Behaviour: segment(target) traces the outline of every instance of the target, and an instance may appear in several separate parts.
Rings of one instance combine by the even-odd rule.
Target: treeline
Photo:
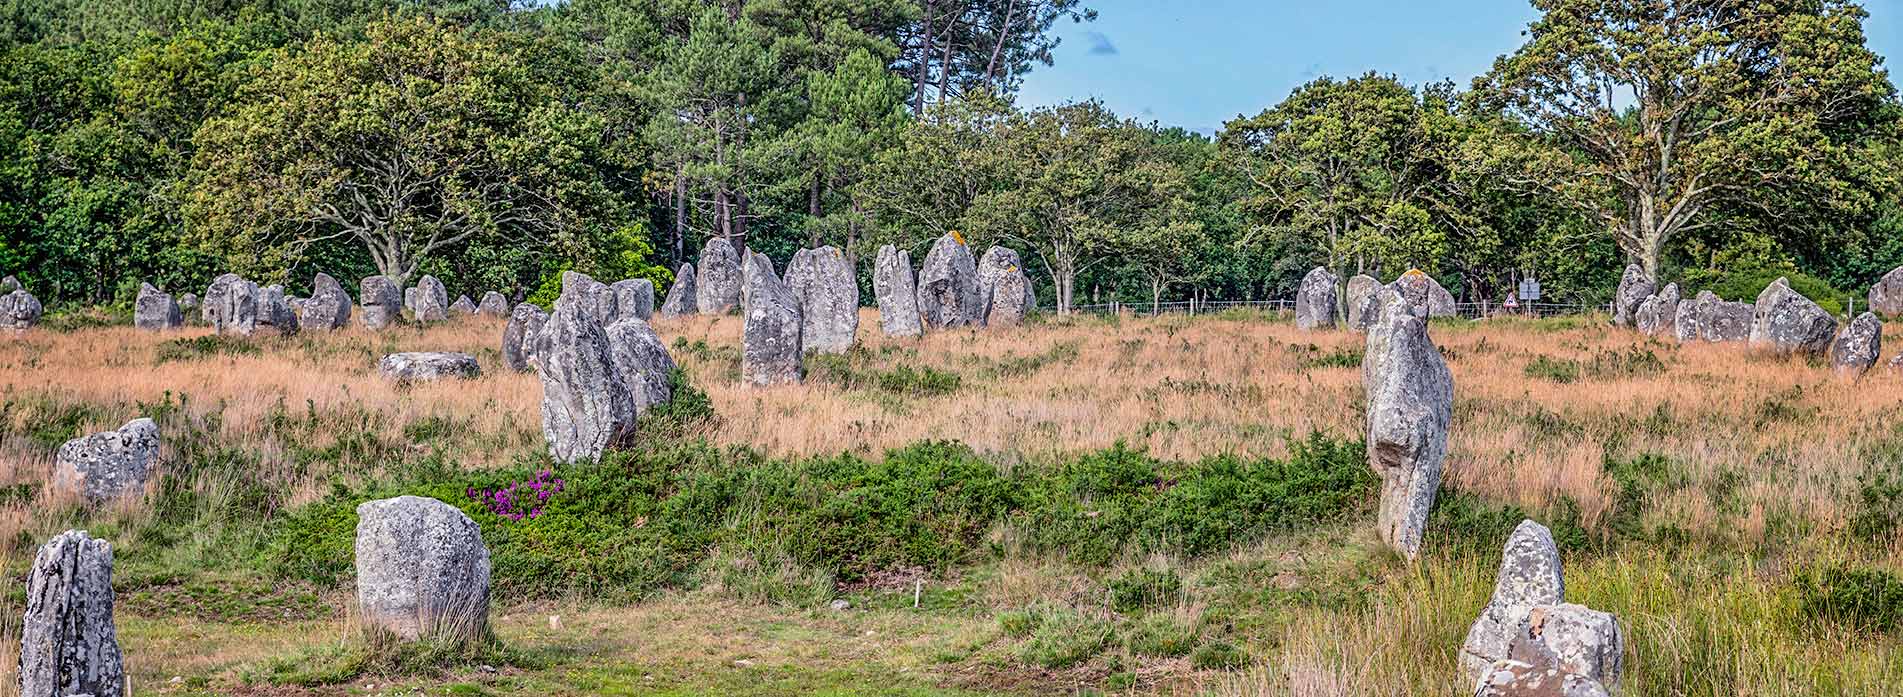
[[[1903,219],[1898,203],[1898,103],[1880,59],[1866,49],[1859,6],[1832,0],[1743,4],[1543,0],[1526,44],[1464,90],[1453,84],[1408,85],[1378,73],[1311,82],[1260,114],[1231,121],[1214,137],[1132,120],[1093,102],[1023,109],[1012,98],[1024,75],[1052,59],[1055,23],[1095,18],[1078,0],[580,0],[550,4],[476,0],[0,0],[0,265],[52,303],[127,303],[141,281],[194,290],[226,270],[303,289],[316,270],[340,277],[437,275],[456,293],[550,294],[563,270],[665,283],[709,238],[725,237],[784,261],[799,247],[838,245],[870,276],[870,249],[895,242],[921,256],[934,238],[955,230],[975,245],[1006,244],[1022,252],[1048,307],[1091,302],[1288,297],[1314,265],[1393,277],[1411,267],[1429,271],[1464,300],[1500,300],[1524,273],[1540,276],[1551,300],[1596,302],[1608,297],[1628,259],[1663,279],[1719,288],[1738,275],[1795,274],[1851,290],[1903,263]]]

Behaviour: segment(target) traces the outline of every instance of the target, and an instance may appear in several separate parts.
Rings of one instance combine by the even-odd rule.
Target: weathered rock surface
[[[1383,288],[1382,284],[1376,279],[1370,276],[1358,274],[1347,281],[1344,306],[1348,328],[1358,331],[1364,331],[1373,324],[1378,315],[1378,297]]]
[[[495,317],[507,317],[511,311],[508,299],[500,293],[495,291],[487,291],[483,296],[478,307],[478,314]]]
[[[633,397],[616,370],[606,332],[588,309],[571,297],[561,298],[535,341],[534,357],[544,390],[542,409],[544,434],[552,457],[559,462],[570,463],[598,459],[607,448],[623,444],[632,436],[637,412]]]
[[[1871,289],[1868,294],[1868,306],[1870,310],[1879,314],[1892,317],[1903,316],[1903,267],[1898,267],[1881,278]],[[4,288],[0,286],[0,292],[4,292]]]
[[[461,295],[449,306],[449,312],[454,315],[466,317],[475,315],[478,311],[478,305],[466,295]]]
[[[480,378],[481,371],[477,360],[470,354],[453,352],[403,352],[384,356],[378,363],[379,372],[385,377],[403,384],[435,381],[448,378]]]
[[[369,276],[360,281],[361,320],[366,329],[379,330],[387,327],[401,319],[404,305],[404,295],[399,285],[393,280],[384,276]]]
[[[1580,605],[1567,603],[1533,608],[1517,630],[1510,658],[1551,666],[1565,673],[1587,677],[1607,686],[1616,684],[1623,670],[1623,637],[1616,616]]]
[[[1298,328],[1304,330],[1330,329],[1335,328],[1339,305],[1339,277],[1325,267],[1317,267],[1309,272],[1303,279],[1295,300],[1295,320]]]
[[[919,312],[916,292],[917,286],[909,253],[898,249],[893,245],[884,245],[878,250],[873,281],[875,296],[879,309],[881,329],[889,337],[915,337],[923,335],[923,326]]]
[[[1842,374],[1861,375],[1873,367],[1881,357],[1882,323],[1873,312],[1864,312],[1847,325],[1837,336],[1831,348],[1830,356],[1833,369]]]
[[[1036,308],[1036,296],[1020,256],[1016,251],[1000,246],[992,246],[977,262],[981,306],[985,308],[984,325],[1010,326],[1021,323],[1026,315]],[[1001,293],[997,290],[1001,283],[1015,286],[1008,293]],[[994,312],[997,321],[993,322]]]
[[[803,351],[815,353],[843,353],[854,345],[859,322],[858,314],[859,296],[856,275],[842,252],[834,246],[824,246],[816,249],[798,251],[788,265],[784,281],[798,302],[801,320],[801,346]]]
[[[202,309],[203,318],[219,334],[232,333],[248,337],[255,331],[258,321],[258,288],[254,285],[235,274],[227,273],[216,278],[208,288],[205,294]]]
[[[181,294],[178,298],[178,304],[182,312],[188,313],[194,310],[198,309],[200,303],[199,296],[193,293],[187,293]]]
[[[1755,307],[1749,337],[1751,346],[1786,354],[1803,354],[1821,356],[1828,352],[1837,332],[1837,323],[1829,313],[1790,287],[1787,279],[1779,278],[1759,294]]]
[[[1640,332],[1652,335],[1675,336],[1675,324],[1680,297],[1678,286],[1674,283],[1666,286],[1657,293],[1648,297],[1640,303],[1633,316],[1633,324]]]
[[[534,357],[537,350],[537,343],[541,336],[549,315],[538,306],[525,302],[515,307],[504,330],[501,349],[506,366],[515,372],[528,372],[535,368]]]
[[[1409,305],[1418,309],[1413,313],[1418,315],[1422,314],[1430,318],[1453,317],[1458,313],[1454,297],[1432,277],[1417,269],[1410,269],[1394,281],[1390,286],[1404,297]]]
[[[1439,351],[1427,334],[1427,322],[1415,314],[1419,309],[1394,289],[1382,294],[1378,317],[1368,331],[1362,374],[1367,396],[1367,448],[1370,465],[1383,481],[1377,528],[1383,540],[1410,560],[1418,558],[1424,527],[1441,479],[1453,399],[1453,379]]]
[[[1607,689],[1598,682],[1583,676],[1565,673],[1556,668],[1539,666],[1521,661],[1505,660],[1491,666],[1476,686],[1475,697],[1610,697]]]
[[[257,326],[269,327],[281,334],[288,335],[298,333],[300,326],[298,315],[281,285],[272,284],[257,290]]]
[[[652,281],[645,279],[627,279],[611,284],[610,289],[615,298],[617,321],[624,319],[638,319],[645,322],[651,319],[653,314],[655,289]]]
[[[139,328],[150,330],[163,330],[179,328],[183,323],[183,314],[178,304],[170,295],[163,292],[148,283],[142,283],[134,305],[134,325]]]
[[[18,677],[21,697],[45,697],[91,695],[98,697],[120,697],[125,694],[124,660],[116,636],[112,581],[113,553],[108,541],[92,538],[83,530],[69,530],[40,547],[27,580],[26,611],[21,630]]]
[[[741,301],[744,279],[741,259],[732,243],[724,238],[708,239],[701,252],[695,281],[696,299],[695,305],[699,313],[714,315],[725,314],[735,309]]]
[[[342,329],[348,325],[352,307],[351,299],[339,282],[326,273],[317,273],[314,277],[311,296],[302,302],[299,314],[299,324],[301,328],[319,331],[330,331]]]
[[[1565,593],[1560,556],[1555,541],[1547,527],[1526,519],[1513,532],[1506,543],[1492,599],[1469,630],[1459,658],[1459,665],[1467,679],[1476,680],[1495,662],[1507,658],[1516,632],[1535,607],[1557,605],[1564,602]]]
[[[616,295],[611,287],[585,274],[566,270],[562,275],[562,290],[561,299],[573,303],[585,310],[595,322],[604,328],[619,319],[619,309]]]
[[[645,320],[629,317],[609,326],[606,330],[612,360],[624,389],[632,394],[637,419],[651,407],[671,401],[671,375],[677,366],[660,338]]]
[[[470,641],[482,637],[487,629],[491,567],[489,555],[477,524],[455,507],[432,498],[401,496],[395,498],[369,501],[359,505],[354,549],[359,611],[364,624],[408,641],[431,637]]]
[[[1625,326],[1631,323],[1641,303],[1648,297],[1654,294],[1657,287],[1655,281],[1647,276],[1639,264],[1629,264],[1624,271],[1614,299],[1613,320],[1615,325]]]
[[[745,323],[743,332],[742,377],[745,382],[757,386],[797,383],[803,380],[801,331],[802,319],[797,299],[790,288],[776,275],[771,261],[763,254],[749,252],[744,268],[745,285],[744,289]]]
[[[23,289],[23,285],[14,275],[8,275],[0,279],[0,295],[8,294]]]
[[[977,276],[976,263],[966,245],[955,235],[947,234],[936,241],[924,261],[916,296],[923,326],[931,329],[982,325],[985,310]]]
[[[660,309],[661,317],[670,318],[698,314],[695,267],[691,263],[683,264],[676,274],[676,278]]]
[[[116,430],[97,433],[67,441],[57,452],[54,484],[58,488],[79,493],[89,501],[104,501],[124,495],[141,493],[157,462],[160,448],[158,428],[150,418],[137,418]]]
[[[1739,302],[1724,301],[1709,291],[1701,291],[1693,300],[1681,302],[1674,321],[1674,331],[1677,339],[1682,343],[1694,341],[1717,342],[1745,341],[1749,338],[1753,323],[1755,310],[1752,305]]]
[[[424,275],[407,295],[406,302],[415,320],[420,323],[447,321],[450,301],[445,286],[433,276]]]

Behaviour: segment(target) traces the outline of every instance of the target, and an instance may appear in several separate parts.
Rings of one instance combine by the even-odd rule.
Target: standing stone
[[[23,289],[23,285],[14,275],[8,275],[0,279],[0,295],[8,294]]]
[[[478,311],[478,305],[466,295],[461,295],[449,306],[449,313],[460,316],[474,316]]]
[[[544,391],[542,404],[543,430],[552,457],[558,462],[571,463],[598,459],[607,448],[624,444],[633,433],[636,411],[634,400],[616,370],[606,332],[577,298],[562,297],[537,338],[532,358],[536,361]]]
[[[736,308],[741,301],[744,280],[741,259],[731,242],[724,238],[713,238],[708,240],[701,251],[696,282],[696,307],[701,314],[719,315],[726,314]]]
[[[511,312],[509,302],[505,296],[495,291],[487,291],[483,296],[478,308],[478,314],[494,317],[507,317]]]
[[[743,333],[742,376],[746,383],[756,386],[799,383],[803,379],[801,333],[802,320],[798,300],[789,287],[776,276],[771,260],[762,254],[750,251],[743,270],[745,281],[743,299],[745,318]]]
[[[1633,324],[1640,332],[1651,335],[1675,335],[1674,326],[1680,300],[1678,286],[1673,283],[1642,301],[1634,313]]]
[[[1559,551],[1549,529],[1531,520],[1523,520],[1506,542],[1493,597],[1469,630],[1458,662],[1467,680],[1477,680],[1494,662],[1507,658],[1515,632],[1524,623],[1533,608],[1564,603],[1565,592]]]
[[[977,263],[981,307],[985,308],[984,323],[990,326],[992,309],[997,309],[1001,312],[998,325],[1013,325],[1021,322],[1028,313],[1036,308],[1036,297],[1020,255],[1013,250],[1000,246],[992,246]],[[998,285],[1007,281],[1009,276],[1018,276],[1014,284],[1022,288],[1022,292],[1013,291],[1012,295],[999,295],[996,290]]]
[[[637,419],[651,407],[671,401],[671,377],[677,366],[662,341],[646,320],[630,317],[617,322],[606,329],[611,358],[626,390],[632,394]]]
[[[1868,296],[1868,306],[1870,310],[1879,314],[1892,317],[1903,316],[1903,267],[1898,267],[1881,278],[1870,290]]]
[[[432,637],[458,641],[475,641],[487,635],[491,562],[478,525],[458,509],[434,498],[403,496],[359,504],[354,549],[359,611],[365,624],[409,642]]]
[[[661,317],[672,318],[696,314],[698,310],[695,268],[691,263],[684,263],[677,272],[675,281],[670,289],[660,310]]]
[[[179,307],[183,313],[188,313],[194,310],[198,309],[200,303],[199,296],[193,293],[188,293],[181,294],[178,298],[178,303]]]
[[[1625,326],[1631,323],[1640,304],[1648,297],[1654,294],[1656,287],[1655,281],[1647,276],[1639,264],[1629,264],[1625,269],[1615,295],[1613,310],[1613,323],[1618,326]]]
[[[1441,479],[1452,407],[1453,381],[1441,355],[1429,337],[1426,321],[1414,314],[1419,308],[1391,289],[1382,296],[1378,317],[1368,333],[1362,371],[1367,397],[1367,448],[1370,465],[1384,480],[1377,521],[1381,538],[1411,561],[1418,557],[1424,528]]]
[[[1453,317],[1457,315],[1457,307],[1454,297],[1432,277],[1418,269],[1410,269],[1394,281],[1390,287],[1399,292],[1411,307],[1418,308],[1413,314],[1422,314],[1430,318]]]
[[[1335,326],[1339,307],[1338,298],[1339,277],[1324,267],[1317,267],[1309,272],[1303,279],[1295,301],[1295,316],[1297,327],[1302,330],[1331,329]]]
[[[139,328],[150,330],[163,330],[179,328],[183,323],[183,316],[179,306],[170,295],[163,292],[148,283],[142,283],[134,308],[134,325]]]
[[[89,501],[98,502],[141,492],[153,470],[159,454],[159,439],[157,425],[150,418],[138,418],[127,423],[118,430],[98,433],[67,441],[57,452],[54,484],[56,488],[79,493]]]
[[[1782,354],[1803,354],[1821,356],[1827,354],[1837,333],[1836,321],[1828,312],[1790,287],[1787,279],[1779,278],[1760,293],[1755,306],[1749,339],[1754,348],[1767,348]]]
[[[339,282],[327,274],[319,272],[315,275],[310,298],[304,300],[299,317],[299,326],[318,331],[330,331],[342,329],[348,325],[352,306],[352,301]]]
[[[1695,341],[1716,342],[1744,341],[1748,339],[1753,321],[1754,308],[1749,304],[1725,301],[1709,291],[1701,291],[1693,300],[1680,302],[1674,322],[1674,332],[1679,342],[1686,343]]]
[[[260,289],[253,286],[257,293],[257,326],[270,326],[284,336],[297,333],[300,327],[297,314],[293,309],[281,285],[274,284]]]
[[[218,277],[207,289],[202,308],[203,319],[219,334],[232,333],[248,337],[254,332],[258,321],[258,291],[255,285],[234,274],[227,273]]]
[[[1358,274],[1347,281],[1345,304],[1348,327],[1356,331],[1365,331],[1377,319],[1379,295],[1384,286],[1376,279],[1366,275]]]
[[[361,319],[366,329],[379,330],[389,326],[401,318],[404,305],[404,295],[398,283],[386,276],[369,276],[360,281]]]
[[[113,553],[110,544],[102,539],[93,539],[83,530],[69,530],[40,547],[28,577],[25,615],[20,629],[19,684],[21,697],[51,697],[89,695],[96,697],[122,697],[125,693],[124,661],[116,636],[112,582]]]
[[[446,352],[407,352],[386,355],[378,363],[379,372],[385,377],[393,380],[402,386],[420,382],[431,382],[448,378],[474,379],[481,376],[481,370],[475,357],[466,353]]]
[[[916,283],[909,253],[898,249],[893,245],[884,245],[878,250],[873,281],[875,296],[879,309],[881,328],[888,337],[917,337],[922,335],[923,329],[916,294]]]
[[[562,298],[579,304],[581,308],[588,312],[593,320],[604,328],[618,319],[619,312],[616,295],[610,287],[585,274],[566,270],[562,275]]]
[[[994,327],[1006,327],[1020,325],[1035,306],[1035,295],[1030,285],[1029,277],[1020,269],[1014,269],[997,279],[994,292],[986,311],[986,325]]]
[[[1863,375],[1879,361],[1881,351],[1882,323],[1873,312],[1864,312],[1851,322],[1837,335],[1830,352],[1832,366],[1838,373],[1850,375]]]
[[[446,288],[435,276],[425,275],[418,282],[406,299],[408,306],[418,323],[438,322],[447,320],[450,302]]]
[[[627,279],[611,284],[610,289],[614,296],[617,312],[617,321],[632,318],[647,321],[652,318],[654,303],[655,289],[652,281],[647,279]]]
[[[978,282],[975,260],[963,241],[954,234],[947,234],[936,241],[925,259],[919,278],[917,301],[924,327],[935,329],[981,325],[985,309]]]
[[[15,331],[22,331],[35,326],[42,317],[43,307],[39,300],[25,289],[17,289],[0,297],[0,325]]]
[[[859,294],[855,273],[841,251],[835,247],[825,246],[797,252],[786,269],[785,282],[797,300],[802,323],[800,343],[803,351],[817,353],[844,353],[854,344],[858,327]]]
[[[539,307],[526,302],[517,305],[512,312],[503,334],[501,351],[506,365],[512,370],[518,372],[528,372],[534,368],[534,358],[537,347],[537,341],[543,334],[543,328],[550,316]]]

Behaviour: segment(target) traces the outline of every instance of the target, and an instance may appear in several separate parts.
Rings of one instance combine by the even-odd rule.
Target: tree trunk
[[[1152,317],[1157,316],[1160,308],[1160,298],[1162,290],[1162,285],[1160,277],[1154,277],[1151,279],[1152,291]]]
[[[936,0],[924,0],[923,5],[922,29],[920,36],[920,50],[918,63],[915,67],[915,77],[914,114],[922,116],[925,111],[925,89],[930,80],[929,65],[933,51],[933,14],[936,7]]]
[[[680,165],[677,170],[674,194],[675,217],[672,236],[674,259],[677,265],[683,262],[685,258],[685,238],[688,225],[688,199],[687,184],[684,165]]]

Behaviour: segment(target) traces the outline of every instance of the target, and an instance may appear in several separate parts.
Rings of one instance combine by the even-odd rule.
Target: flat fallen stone
[[[451,378],[467,379],[481,377],[481,370],[474,356],[465,353],[447,352],[406,352],[387,355],[379,361],[379,371],[383,376],[404,384],[434,381]]]

